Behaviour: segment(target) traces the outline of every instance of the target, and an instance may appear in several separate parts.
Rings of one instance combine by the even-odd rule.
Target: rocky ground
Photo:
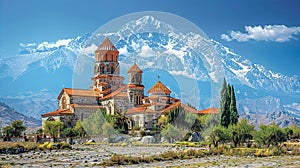
[[[10,155],[0,154],[0,165],[5,165],[13,167],[87,167],[91,167],[96,165],[109,158],[114,154],[128,155],[133,156],[142,156],[155,155],[173,150],[183,150],[179,147],[175,147],[162,145],[121,145],[123,144],[113,145],[102,144],[98,145],[77,145],[73,146],[73,150],[32,151],[15,155]],[[299,167],[300,163],[300,156],[286,156],[264,157],[262,158],[252,157],[224,156],[210,156],[196,159],[178,160],[160,162],[156,162],[144,164],[120,166],[118,167]]]

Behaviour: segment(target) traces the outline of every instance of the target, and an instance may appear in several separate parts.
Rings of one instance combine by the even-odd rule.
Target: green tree
[[[23,125],[23,121],[21,120],[14,120],[11,124],[12,129],[13,127],[13,136],[18,137],[20,137],[25,130],[26,130],[26,126]]]
[[[229,84],[229,88],[231,88],[230,91],[230,109],[229,107],[230,113],[230,123],[231,125],[239,123],[238,122],[239,116],[236,105],[236,101],[234,89],[233,85],[230,86]]]
[[[74,130],[76,135],[80,137],[82,137],[86,135],[86,133],[83,127],[82,126],[80,121],[78,120],[75,125]]]
[[[93,136],[98,136],[102,135],[103,131],[102,130],[102,125],[106,122],[105,118],[106,112],[104,109],[100,109],[90,115],[89,116],[88,118],[84,119],[81,123],[82,126],[88,135]]]
[[[254,125],[249,124],[245,118],[242,118],[238,123],[234,125],[230,125],[229,127],[231,139],[235,147],[240,146],[242,145],[240,144],[246,143],[249,148],[251,144],[251,140],[253,139],[253,134],[255,130],[254,129]]]
[[[292,132],[291,139],[299,139],[300,137],[300,128],[298,126],[294,125],[288,127],[290,128]]]
[[[197,117],[197,115],[191,112],[189,112],[186,114],[185,121],[186,122],[189,124],[193,124],[195,121]]]
[[[43,132],[44,132],[42,128],[41,128],[37,130],[36,133],[37,135],[42,136]]]
[[[45,133],[54,137],[57,137],[59,131],[62,131],[64,126],[64,123],[60,121],[46,121],[44,127],[44,131]]]
[[[110,141],[111,140],[111,136],[116,133],[116,132],[113,126],[109,123],[105,123],[102,125],[103,135],[103,136],[107,137],[109,140]]]
[[[238,122],[239,116],[236,105],[236,99],[235,95],[234,88],[233,86],[229,84],[227,85],[226,79],[224,78],[221,92],[220,109],[220,125],[221,125],[227,128],[230,125],[236,124]]]
[[[203,133],[207,141],[212,145],[214,145],[214,147],[218,147],[219,143],[224,143],[230,140],[230,136],[229,132],[227,128],[219,125],[220,126],[215,127],[211,127],[205,130],[205,132]]]
[[[63,131],[63,135],[66,137],[72,137],[76,136],[76,133],[74,129],[72,128],[65,128]]]
[[[270,124],[272,125],[260,125],[260,130],[255,133],[254,136],[254,141],[258,144],[262,144],[268,147],[272,146],[270,145],[277,147],[278,149],[280,148],[282,143],[286,141],[286,135],[283,130],[284,129],[279,128],[275,123]]]
[[[128,132],[128,123],[129,119],[123,114],[119,113],[121,112],[116,111],[115,114],[114,116],[113,114],[113,120],[110,120],[113,122],[110,122],[113,126],[114,129],[118,130],[118,132],[127,134]]]
[[[177,127],[169,123],[168,123],[165,128],[161,131],[161,135],[165,138],[171,142],[174,140],[178,139],[179,135],[179,131]]]
[[[26,130],[26,126],[23,125],[23,121],[21,120],[14,120],[10,125],[3,128],[2,130],[2,134],[7,138],[14,137],[12,136],[16,137],[20,137],[25,130]]]
[[[220,115],[221,119],[220,123],[222,127],[223,126],[227,128],[229,126],[230,122],[230,108],[229,110],[230,104],[230,98],[228,93],[228,89],[226,79],[224,78],[221,92],[220,109]]]
[[[14,132],[14,130],[11,125],[9,125],[2,128],[2,133],[5,139],[8,140],[13,136]]]

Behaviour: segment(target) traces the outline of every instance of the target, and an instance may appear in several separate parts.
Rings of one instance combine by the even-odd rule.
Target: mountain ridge
[[[1,124],[1,128],[10,124],[12,121],[17,120],[22,120],[25,126],[28,126],[33,127],[41,125],[41,121],[33,118],[32,117],[28,117],[18,112],[12,108],[10,107],[6,104],[2,102],[0,102],[0,112]]]
[[[171,26],[152,17],[145,16],[121,26],[118,32],[104,33],[96,32],[92,34],[87,34],[74,38],[57,40],[57,42],[46,42],[31,44],[22,44],[18,56],[10,58],[0,59],[0,69],[1,93],[8,93],[0,95],[4,99],[2,100],[12,106],[14,101],[24,101],[24,99],[16,98],[19,93],[29,91],[50,93],[48,96],[52,105],[57,100],[54,100],[62,87],[74,87],[78,81],[73,77],[84,71],[88,71],[84,76],[85,83],[79,86],[88,89],[93,69],[93,53],[104,37],[108,36],[114,43],[120,52],[119,58],[121,66],[127,67],[136,62],[141,68],[145,70],[146,81],[151,81],[156,80],[148,76],[157,76],[157,74],[163,72],[153,71],[153,69],[160,69],[165,71],[169,76],[173,76],[177,80],[194,80],[198,85],[199,94],[203,103],[199,105],[202,108],[208,107],[210,102],[204,99],[218,93],[210,93],[204,89],[212,90],[212,85],[213,81],[218,81],[223,73],[230,83],[236,86],[237,96],[241,101],[241,105],[239,108],[242,114],[245,106],[252,106],[254,102],[243,103],[243,100],[252,99],[260,99],[264,101],[272,101],[276,103],[276,99],[285,100],[290,100],[286,102],[280,101],[280,108],[275,112],[287,111],[287,114],[297,118],[300,114],[300,110],[296,108],[292,108],[292,103],[299,103],[300,87],[300,80],[298,76],[288,76],[268,70],[261,65],[253,63],[249,60],[233,52],[229,48],[214,40],[193,32],[185,34],[180,32]],[[55,110],[55,105],[43,108],[48,100],[42,101],[42,97],[35,99],[40,108],[40,112],[35,112],[34,117],[39,118],[41,113],[47,111]],[[172,86],[173,94],[185,99],[191,92],[180,90],[180,86],[176,88],[166,80],[166,84]],[[30,78],[40,78],[45,74],[38,84],[31,83],[27,85]],[[164,27],[160,32],[151,31],[158,26]],[[121,74],[126,78],[126,74],[125,69],[121,67]],[[10,88],[7,86],[13,86],[14,90],[10,91],[3,88]],[[258,109],[251,114],[257,113],[261,114]],[[29,111],[21,113],[29,115]],[[25,83],[22,87],[18,83]],[[21,106],[26,104],[19,103],[21,108]],[[275,99],[268,99],[269,96]],[[198,99],[194,99],[197,104]],[[139,59],[132,58],[137,56]],[[49,89],[44,92],[43,89]]]

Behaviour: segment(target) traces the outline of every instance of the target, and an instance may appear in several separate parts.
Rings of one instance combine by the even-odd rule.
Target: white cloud
[[[300,27],[296,26],[297,27],[288,27],[284,25],[265,25],[264,27],[260,26],[255,26],[253,27],[249,26],[245,26],[245,29],[246,33],[243,33],[239,31],[231,31],[230,34],[223,34],[222,33],[221,38],[227,41],[231,41],[236,40],[240,42],[243,42],[251,40],[263,41],[267,41],[284,42],[289,41],[292,39],[297,39],[297,35],[299,35],[300,33]]]

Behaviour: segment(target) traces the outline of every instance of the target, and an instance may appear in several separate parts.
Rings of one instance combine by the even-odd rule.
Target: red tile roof
[[[182,108],[188,112],[196,113],[197,115],[198,111],[198,110],[191,107],[182,103],[181,106]]]
[[[142,85],[130,84],[126,85],[129,87],[127,88],[144,88],[144,86]]]
[[[104,39],[104,40],[97,49],[96,51],[108,51],[106,50],[119,51],[117,49],[107,37]]]
[[[179,107],[181,104],[181,102],[179,101],[177,102],[176,102],[172,104],[171,104],[166,108],[162,110],[163,115],[164,114],[168,113],[171,109]]]
[[[131,67],[130,69],[129,67],[128,73],[136,72],[140,73],[144,73],[143,72],[136,64],[135,62]]]
[[[99,92],[92,90],[76,89],[67,88],[63,88],[61,92],[58,97],[59,100],[60,98],[65,91],[68,95],[72,96],[76,96],[91,97],[99,97]]]
[[[132,108],[127,111],[126,114],[130,115],[133,114],[148,114],[152,113],[150,114],[156,113],[160,113],[158,112],[153,110],[147,107],[143,107],[139,106],[139,107]]]
[[[159,81],[157,83],[152,86],[153,87],[149,89],[148,93],[158,92],[162,92],[170,94],[171,92],[166,86]]]
[[[206,108],[208,109],[200,110],[199,109],[198,114],[218,114],[220,109],[218,108]]]
[[[67,115],[71,115],[75,114],[68,109],[58,109],[58,110],[51,112],[46,113],[41,115],[42,117],[53,116]]]
[[[100,100],[104,100],[109,99],[115,96],[119,96],[123,97],[124,95],[125,94],[121,92],[125,92],[126,94],[126,98],[127,96],[127,85],[124,85],[122,86],[118,89],[101,98],[100,99]]]

